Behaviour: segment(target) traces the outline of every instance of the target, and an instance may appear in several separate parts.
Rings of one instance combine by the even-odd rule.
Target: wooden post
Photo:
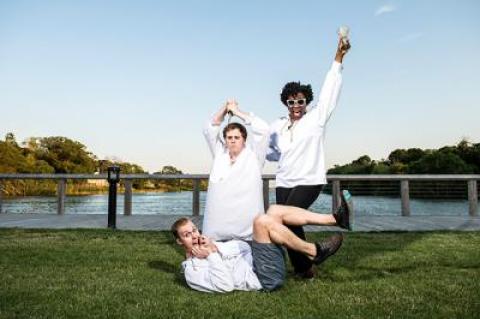
[[[332,181],[332,213],[334,213],[341,204],[340,184],[340,182],[339,180],[336,180]]]
[[[64,179],[59,179],[57,185],[57,214],[62,215],[65,213],[65,202],[66,184],[66,180]]]
[[[3,195],[3,184],[1,180],[0,181],[0,214],[2,213],[2,209]]]
[[[469,215],[472,216],[478,216],[477,208],[478,206],[478,200],[477,181],[475,180],[469,180],[468,183],[468,191],[469,211]]]
[[[132,212],[132,180],[124,180],[124,188],[125,186],[124,195],[124,215],[127,216],[131,216]]]
[[[409,181],[407,180],[402,180],[400,185],[401,191],[401,210],[402,216],[410,216],[410,209],[409,190]]]
[[[198,179],[193,179],[193,191],[192,210],[192,215],[195,216],[199,216],[200,214],[200,180]]]
[[[269,207],[269,180],[267,179],[263,179],[263,191],[264,207],[265,211],[267,211]]]

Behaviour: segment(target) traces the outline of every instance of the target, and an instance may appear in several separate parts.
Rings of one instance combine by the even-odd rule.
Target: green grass
[[[233,317],[262,318],[467,318],[478,317],[480,312],[480,232],[374,233],[347,233],[342,249],[319,268],[317,277],[311,281],[296,279],[290,273],[284,288],[274,293],[236,292],[224,295],[199,293],[186,288],[178,271],[182,256],[173,244],[167,232],[141,232],[98,230],[34,230],[0,229],[0,318],[154,318],[229,318]],[[309,240],[321,239],[325,234],[309,234]]]

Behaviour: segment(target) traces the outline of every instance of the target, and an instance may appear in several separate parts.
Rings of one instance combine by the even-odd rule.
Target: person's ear
[[[176,238],[176,243],[181,246],[183,246],[183,244],[179,238]]]

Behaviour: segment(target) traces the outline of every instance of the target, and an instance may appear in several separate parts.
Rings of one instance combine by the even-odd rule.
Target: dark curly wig
[[[299,82],[288,82],[283,88],[280,96],[281,100],[284,105],[287,105],[287,100],[289,96],[295,96],[299,93],[303,93],[306,99],[306,104],[308,105],[313,99],[313,92],[311,86],[312,85],[303,85]]]

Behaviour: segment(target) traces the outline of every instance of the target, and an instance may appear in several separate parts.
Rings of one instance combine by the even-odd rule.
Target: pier
[[[328,175],[329,188],[332,194],[332,210],[339,206],[340,200],[340,191],[346,184],[354,182],[387,182],[388,186],[382,186],[392,194],[399,194],[401,208],[401,216],[350,216],[355,231],[423,231],[446,230],[480,230],[480,218],[478,214],[478,190],[477,183],[480,179],[480,175]],[[0,174],[0,227],[5,228],[15,227],[22,228],[105,228],[107,224],[107,214],[65,214],[65,204],[67,180],[107,179],[107,175],[77,174]],[[117,212],[117,228],[124,230],[168,230],[173,221],[182,216],[188,216],[201,225],[202,219],[200,212],[200,180],[208,179],[208,175],[200,175],[120,174],[120,178],[124,183],[124,201],[123,212]],[[159,179],[189,179],[193,181],[192,210],[181,215],[135,215],[135,208],[132,199],[134,195],[132,188],[132,181],[140,179],[154,180]],[[45,214],[41,212],[32,214],[8,214],[2,213],[2,184],[8,180],[28,180],[57,180],[57,214]],[[462,185],[462,190],[454,190],[450,192],[461,197],[464,192],[468,200],[468,215],[460,216],[436,216],[434,211],[430,216],[413,215],[410,208],[411,182],[450,182]],[[274,179],[274,175],[263,175],[265,209],[269,206],[268,197],[270,179]],[[324,231],[339,230],[335,227],[307,226],[306,231]],[[381,191],[382,187],[377,185]]]

